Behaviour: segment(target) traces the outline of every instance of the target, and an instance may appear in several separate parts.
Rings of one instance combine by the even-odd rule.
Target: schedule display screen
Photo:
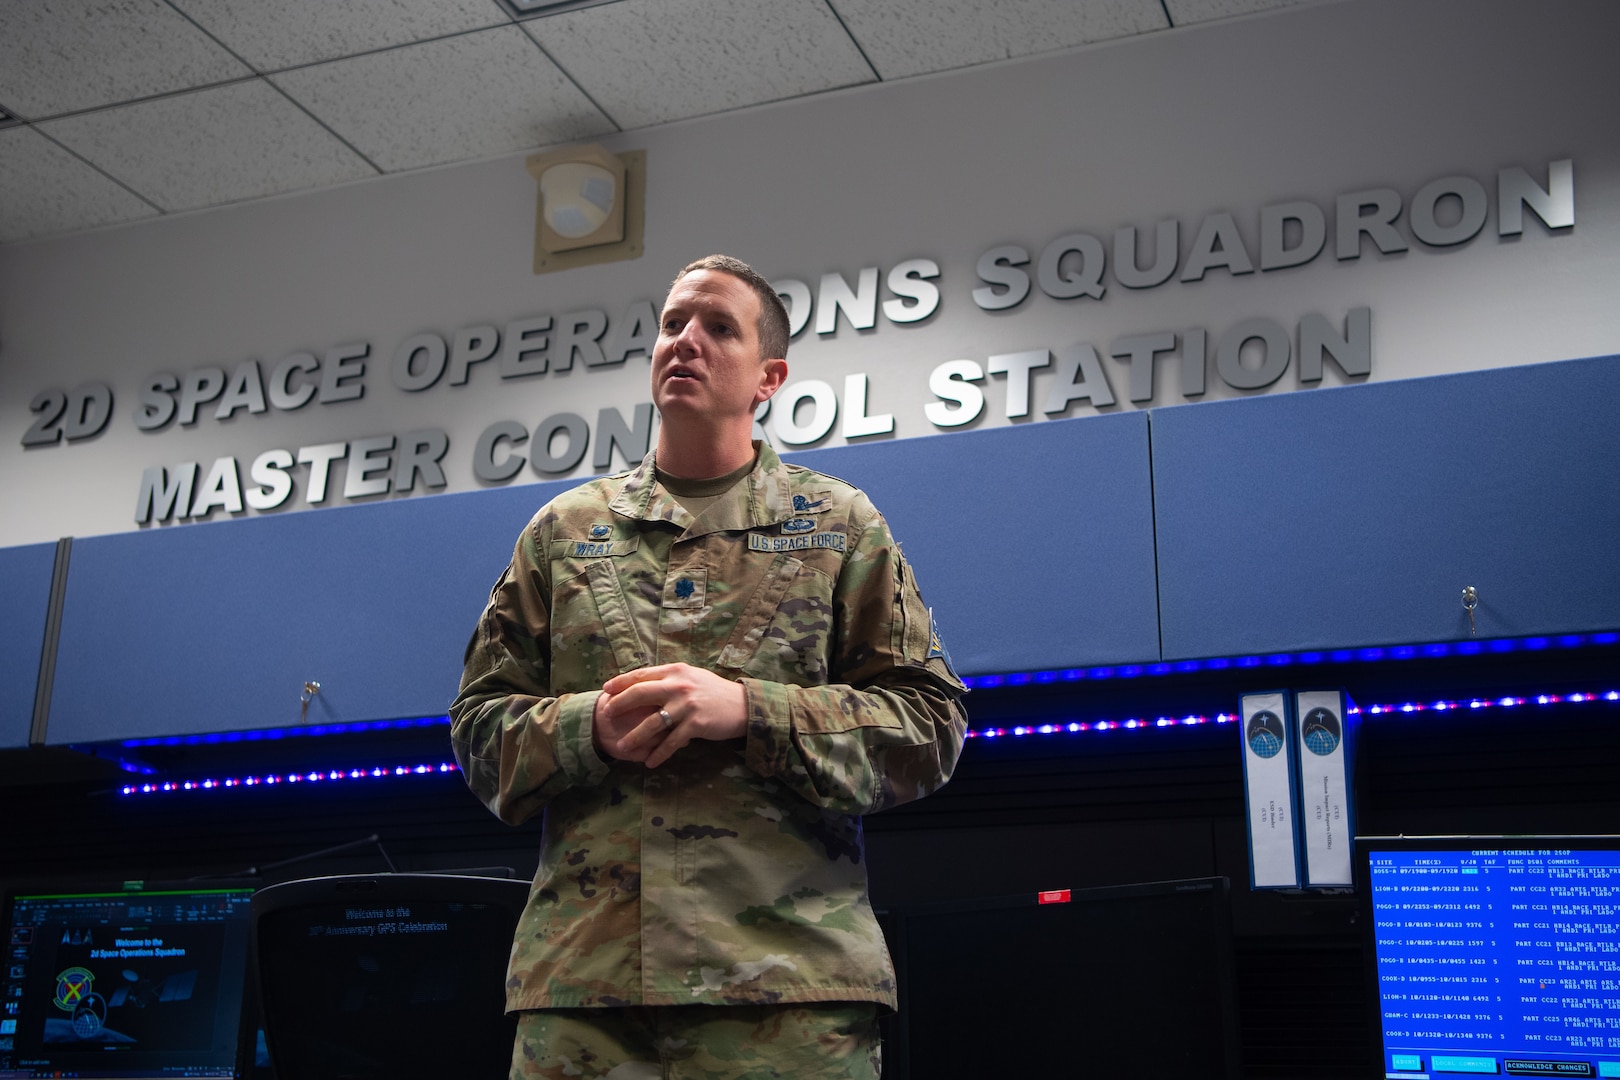
[[[1358,838],[1357,867],[1365,882],[1364,903],[1369,908],[1386,1078],[1486,1076],[1620,1077],[1620,842],[1613,838],[1452,838]]]

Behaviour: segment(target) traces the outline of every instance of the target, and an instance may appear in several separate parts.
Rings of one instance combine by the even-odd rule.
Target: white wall
[[[473,445],[488,423],[632,407],[647,398],[645,360],[503,382],[493,361],[475,367],[467,385],[407,394],[390,383],[389,362],[398,344],[417,333],[600,307],[615,323],[632,300],[659,301],[671,273],[690,258],[715,250],[740,255],[775,280],[857,272],[925,256],[941,265],[939,310],[922,323],[799,335],[789,355],[794,380],[870,376],[870,413],[893,413],[899,438],[940,433],[924,416],[930,371],[947,361],[1092,343],[1121,409],[1181,403],[1175,359],[1161,360],[1151,403],[1129,402],[1127,365],[1107,354],[1121,336],[1206,329],[1212,342],[1243,319],[1264,317],[1290,329],[1312,311],[1341,326],[1351,308],[1371,309],[1371,379],[1386,380],[1620,352],[1620,148],[1614,137],[1613,41],[1620,39],[1620,8],[1606,0],[1350,0],[945,75],[854,90],[629,134],[608,145],[648,151],[646,255],[632,262],[537,277],[531,271],[535,187],[518,156],[0,249],[0,546],[133,529],[143,469],[235,456],[243,473],[262,451],[433,428],[448,432],[447,490],[474,490]],[[1305,266],[1126,290],[1105,273],[1103,299],[1033,296],[1011,311],[983,312],[971,299],[978,256],[1001,243],[1040,248],[1072,231],[1110,241],[1118,226],[1179,219],[1183,262],[1206,214],[1230,212],[1257,263],[1261,207],[1301,199],[1327,211],[1327,250]],[[370,342],[364,399],[219,421],[205,404],[195,425],[142,433],[131,420],[148,376],[259,360],[267,372],[285,355]],[[1334,199],[1344,193],[1389,186],[1407,203],[1426,182],[1458,174],[1478,179],[1492,202],[1485,228],[1468,243],[1437,249],[1411,239],[1405,254],[1334,258]],[[1546,185],[1549,161],[1573,160],[1575,225],[1551,231],[1528,211],[1522,237],[1498,237],[1497,170],[1520,165]],[[95,382],[111,385],[115,413],[99,437],[24,450],[36,393]],[[1211,355],[1203,399],[1300,390],[1297,361],[1265,391],[1237,391],[1223,384]],[[974,427],[1007,424],[1005,376],[982,380],[987,405]],[[306,466],[297,467],[285,512],[306,509]],[[1052,369],[1033,375],[1035,423]],[[342,468],[337,466],[326,505],[342,505]],[[1329,363],[1322,386],[1349,382]],[[1060,415],[1095,414],[1081,401]],[[513,483],[542,479],[526,468]]]

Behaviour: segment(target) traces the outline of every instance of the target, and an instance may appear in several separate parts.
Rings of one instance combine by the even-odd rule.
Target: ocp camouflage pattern
[[[510,1080],[768,1080],[789,1077],[793,1080],[878,1080],[882,1072],[877,1005],[869,1001],[774,1005],[711,1006],[684,1008],[626,1008],[604,1015],[602,1010],[528,1010],[519,1015]]]
[[[893,970],[868,900],[860,815],[926,796],[949,779],[966,736],[961,683],[932,641],[932,621],[888,526],[863,493],[840,480],[783,462],[763,444],[754,471],[695,519],[658,484],[651,456],[629,473],[589,481],[545,506],[524,530],[469,643],[461,691],[451,707],[453,749],[471,788],[502,820],[515,824],[545,812],[539,870],[512,950],[507,1008],[869,1000],[894,1006]],[[602,759],[591,744],[591,715],[602,683],[624,670],[681,660],[741,681],[747,699],[748,735],[730,742],[694,741],[659,768]],[[798,547],[751,544],[750,539],[824,538]]]

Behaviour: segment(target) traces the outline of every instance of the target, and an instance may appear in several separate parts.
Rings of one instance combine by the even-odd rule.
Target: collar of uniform
[[[634,520],[655,521],[668,521],[684,530],[692,524],[693,518],[674,498],[657,483],[654,451],[649,451],[640,464],[628,473],[610,504],[611,511]]]
[[[635,520],[666,521],[678,526],[689,536],[722,531],[741,531],[778,523],[793,516],[791,490],[787,472],[774,450],[766,443],[756,441],[757,455],[754,470],[739,483],[746,486],[747,500],[724,499],[709,507],[699,523],[656,481],[653,451],[628,474],[610,505],[612,511]]]

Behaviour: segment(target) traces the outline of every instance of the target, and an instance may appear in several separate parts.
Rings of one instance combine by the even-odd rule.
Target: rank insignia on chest
[[[794,534],[811,532],[816,529],[816,523],[813,519],[805,518],[796,518],[782,522],[781,531],[785,534]]]
[[[805,493],[795,494],[792,498],[792,509],[796,514],[817,513],[823,513],[830,509],[832,504],[832,490]]]
[[[669,608],[698,610],[706,607],[707,567],[690,567],[685,570],[673,572],[666,580],[662,600],[662,607]]]

